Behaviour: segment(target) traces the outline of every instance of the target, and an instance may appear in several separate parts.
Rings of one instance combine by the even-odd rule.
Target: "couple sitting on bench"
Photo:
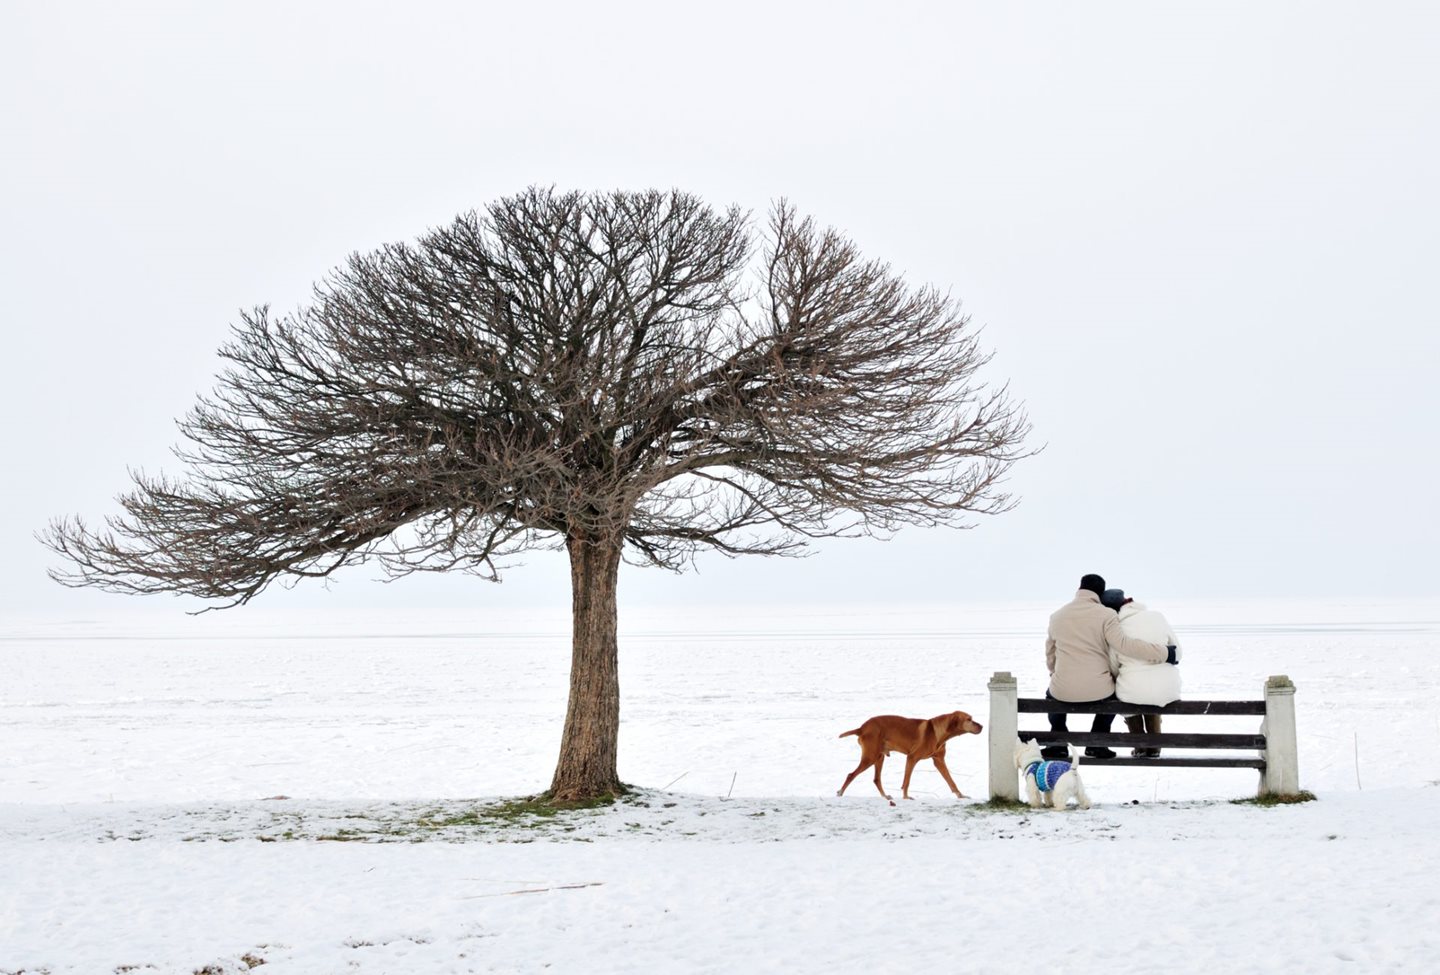
[[[1126,597],[1122,589],[1107,589],[1103,576],[1086,574],[1074,599],[1051,615],[1046,643],[1046,661],[1051,680],[1045,698],[1070,703],[1097,703],[1114,700],[1141,705],[1165,706],[1180,698],[1179,649],[1174,634],[1164,616]],[[1159,734],[1161,722],[1159,714],[1136,714],[1125,717],[1131,733]],[[1114,715],[1096,713],[1091,729],[1092,733],[1109,733]],[[1066,713],[1048,714],[1052,732],[1068,733]],[[1115,758],[1115,753],[1107,747],[1087,746],[1085,756],[1093,758]],[[1050,745],[1043,750],[1045,759],[1064,759],[1068,753],[1063,745]],[[1136,757],[1159,757],[1159,748],[1134,748]]]

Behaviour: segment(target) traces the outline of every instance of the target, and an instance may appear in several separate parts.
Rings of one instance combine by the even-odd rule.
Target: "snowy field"
[[[1256,699],[1268,674],[1288,674],[1296,684],[1301,781],[1320,801],[1275,809],[1229,802],[1255,793],[1253,770],[1083,770],[1094,810],[1035,814],[985,809],[984,736],[953,742],[949,766],[971,801],[955,801],[929,763],[917,769],[910,802],[891,809],[863,776],[842,800],[833,793],[859,756],[854,740],[835,737],[874,713],[928,716],[960,707],[987,723],[989,675],[1014,672],[1024,697],[1043,694],[1043,626],[1052,606],[682,610],[622,609],[621,777],[641,790],[613,807],[542,818],[505,806],[548,785],[565,708],[569,623],[555,614],[481,612],[133,614],[90,620],[9,617],[0,622],[0,972],[280,973],[1037,971],[1144,965],[1194,972],[1371,972],[1428,970],[1440,949],[1440,783],[1440,602],[1160,604],[1183,637],[1187,698]],[[1254,731],[1258,718],[1171,719],[1166,731]],[[1064,958],[1037,959],[1035,942],[1063,946]],[[892,760],[885,782],[897,794],[903,766]]]

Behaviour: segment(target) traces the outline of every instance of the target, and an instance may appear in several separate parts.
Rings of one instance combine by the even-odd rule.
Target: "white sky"
[[[1014,472],[1022,506],[967,533],[910,531],[889,543],[827,543],[808,561],[707,558],[687,577],[633,569],[622,580],[622,603],[1067,598],[1081,573],[1095,570],[1141,597],[1437,595],[1436,426],[1440,411],[1435,273],[1440,264],[1439,8],[1427,3],[1017,4],[719,4],[694,14],[677,4],[130,4],[10,2],[0,7],[0,283],[4,289],[6,469],[0,519],[0,610],[78,613],[135,601],[60,588],[43,576],[50,557],[31,536],[56,514],[111,514],[129,466],[172,470],[173,422],[212,381],[218,348],[241,306],[295,307],[346,254],[416,234],[533,183],[580,189],[677,187],[763,214],[782,195],[918,282],[954,290],[997,353],[990,375],[1027,404],[1043,454]],[[564,563],[539,555],[497,588],[469,578],[421,578],[381,588],[363,571],[266,600],[275,605],[567,604]]]

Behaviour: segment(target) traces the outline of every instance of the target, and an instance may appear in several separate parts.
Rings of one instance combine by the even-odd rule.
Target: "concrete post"
[[[1019,801],[1018,775],[1014,765],[1014,753],[1018,732],[1017,702],[1018,698],[1018,681],[1008,672],[995,672],[988,685],[990,692],[990,708],[988,721],[989,767],[989,792],[992,799],[1004,798]]]
[[[1295,688],[1287,675],[1270,676],[1265,684],[1266,715],[1261,729],[1266,738],[1266,768],[1260,786],[1259,794],[1292,795],[1299,793],[1298,756],[1294,700]]]

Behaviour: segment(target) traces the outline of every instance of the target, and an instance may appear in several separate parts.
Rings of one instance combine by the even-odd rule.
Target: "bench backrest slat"
[[[1248,768],[1263,772],[1266,766],[1264,758],[1205,757],[1180,757],[1168,756],[1160,758],[1145,757],[1141,758],[1127,757],[1122,755],[1112,759],[1085,758],[1081,767],[1088,766],[1112,767],[1117,766],[1187,768]]]
[[[1116,701],[1077,704],[1040,698],[1019,698],[1017,702],[1017,712],[1022,713],[1147,714],[1178,715],[1265,715],[1265,701],[1178,701],[1163,707],[1132,704]]]
[[[1131,746],[1177,748],[1265,750],[1265,736],[1254,734],[1197,733],[1165,733],[1144,735],[1122,732],[1099,733],[1082,731],[1071,731],[1064,733],[1036,730],[1020,730],[1017,737],[1021,740],[1036,740],[1041,746],[1068,742],[1080,747],[1099,746],[1127,747]]]

